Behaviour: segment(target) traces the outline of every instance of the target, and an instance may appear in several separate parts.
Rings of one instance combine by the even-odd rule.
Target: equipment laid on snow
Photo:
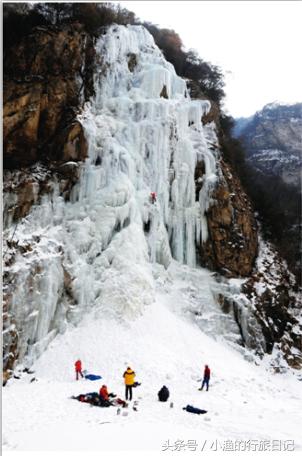
[[[207,413],[207,411],[194,407],[190,405],[188,405],[182,409],[184,410],[191,413],[198,414],[203,414]]]
[[[119,398],[115,398],[111,401],[111,405],[116,406],[120,406],[124,408],[128,407],[128,406],[127,402]],[[110,398],[110,393],[109,396]]]
[[[136,399],[133,403],[133,407],[131,408],[135,411],[139,411],[138,410],[139,401],[137,400]]]
[[[93,374],[86,374],[84,378],[88,380],[89,380],[93,381],[102,379],[102,376]]]
[[[128,405],[125,401],[121,399],[116,397],[116,395],[112,393],[108,394],[108,399],[106,399],[101,395],[96,392],[92,392],[92,393],[81,394],[77,396],[71,396],[72,399],[75,399],[81,402],[89,403],[91,405],[103,407],[115,406],[120,407],[126,408]]]
[[[81,394],[77,396],[73,396],[70,398],[75,399],[81,402],[88,403],[91,405],[97,406],[106,407],[110,406],[110,403],[107,404],[105,400],[104,402],[101,397],[100,399],[99,393],[93,392],[91,393]]]

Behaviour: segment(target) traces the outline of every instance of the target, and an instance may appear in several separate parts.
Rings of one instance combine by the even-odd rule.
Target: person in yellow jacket
[[[125,387],[125,399],[128,400],[128,395],[131,402],[132,398],[132,389],[134,384],[135,376],[135,372],[128,366],[126,371],[125,371],[123,375],[124,379]]]

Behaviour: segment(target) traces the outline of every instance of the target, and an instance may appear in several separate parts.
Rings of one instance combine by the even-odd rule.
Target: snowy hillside
[[[148,450],[160,455],[165,442],[169,439],[171,446],[178,440],[196,440],[199,450],[206,440],[206,450],[211,452],[217,444],[220,450],[231,441],[241,442],[241,449],[250,440],[259,445],[281,445],[292,449],[294,439],[296,450],[302,450],[301,428],[301,384],[293,375],[273,375],[262,366],[257,366],[243,359],[241,355],[222,344],[219,335],[216,341],[202,332],[192,319],[192,314],[180,315],[184,300],[184,281],[171,282],[167,277],[163,285],[162,278],[157,281],[156,302],[146,308],[145,312],[134,321],[120,322],[110,318],[101,318],[97,312],[88,314],[78,327],[68,329],[65,334],[56,338],[33,367],[34,374],[21,373],[21,379],[12,379],[4,390],[3,399],[4,429],[4,449],[41,450],[109,450],[113,451]],[[125,398],[122,374],[127,365],[132,366],[141,385],[134,390],[134,399],[139,401],[138,410],[134,411],[131,405],[125,410],[128,416],[118,415],[116,407],[104,408],[95,407],[72,400],[69,396],[98,390],[104,382],[110,390]],[[102,374],[102,380],[95,382],[84,380],[74,381],[73,362],[80,356],[88,371]],[[212,368],[212,377],[209,391],[197,391],[205,362]],[[171,396],[167,404],[157,401],[157,392],[164,383],[168,386]],[[208,413],[200,416],[188,413],[182,409],[188,404],[205,409]],[[188,271],[183,265],[182,271],[184,278]],[[169,408],[171,400],[175,407]]]

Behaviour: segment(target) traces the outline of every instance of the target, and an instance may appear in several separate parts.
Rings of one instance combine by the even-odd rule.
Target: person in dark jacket
[[[166,402],[168,400],[169,396],[169,392],[168,388],[164,385],[160,390],[158,393],[158,397],[159,401],[164,402]]]
[[[204,375],[201,388],[198,390],[203,390],[203,387],[206,385],[208,392],[209,386],[210,374],[210,370],[207,364],[206,366],[205,364]]]

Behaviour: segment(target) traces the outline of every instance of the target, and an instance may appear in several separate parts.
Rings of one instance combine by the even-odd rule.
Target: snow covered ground
[[[294,440],[295,450],[302,450],[301,424],[302,420],[301,403],[302,396],[301,383],[290,373],[283,375],[274,374],[265,369],[265,362],[260,365],[246,361],[240,353],[221,341],[219,337],[215,339],[201,330],[186,302],[192,292],[188,278],[191,269],[187,266],[175,266],[171,273],[175,280],[171,282],[168,275],[160,274],[156,282],[156,302],[145,307],[143,313],[134,319],[112,319],[96,310],[88,314],[77,327],[70,326],[66,333],[55,338],[33,367],[34,374],[22,373],[20,379],[11,379],[3,389],[3,450],[46,451],[78,451],[82,454],[87,451],[117,452],[152,451],[156,454],[167,454],[177,451],[224,451],[232,445],[241,445],[241,449],[248,445],[266,445],[271,450],[279,445],[291,451]],[[134,390],[134,399],[139,401],[138,410],[134,411],[131,404],[118,415],[116,407],[104,408],[95,407],[72,400],[70,396],[98,390],[103,383],[107,384],[109,390],[124,398],[123,372],[129,364],[136,371],[137,379],[143,384]],[[88,372],[102,374],[102,380],[94,382],[83,380],[75,381],[73,367],[75,361],[79,356]],[[198,391],[203,368],[206,363],[211,367],[212,375],[209,391]],[[167,403],[158,403],[157,392],[164,383],[169,388],[171,395]],[[208,410],[206,415],[194,415],[182,410],[188,404]],[[195,271],[196,283],[203,276],[203,283],[210,283],[205,270],[200,270],[200,277]],[[211,319],[213,309],[203,319]],[[177,446],[180,439],[186,447]],[[183,282],[177,276],[183,276]]]

